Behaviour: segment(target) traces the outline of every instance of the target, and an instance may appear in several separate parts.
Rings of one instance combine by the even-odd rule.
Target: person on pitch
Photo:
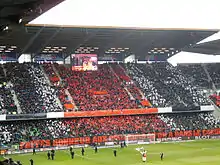
[[[163,151],[160,155],[161,162],[163,159],[164,155]]]

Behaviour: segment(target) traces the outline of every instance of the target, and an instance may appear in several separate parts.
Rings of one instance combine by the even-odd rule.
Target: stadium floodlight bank
[[[127,145],[132,144],[155,144],[156,140],[155,142],[156,138],[155,140],[155,134],[135,134],[137,135],[131,134],[127,134],[129,135],[125,135],[125,140],[126,144],[129,144]]]

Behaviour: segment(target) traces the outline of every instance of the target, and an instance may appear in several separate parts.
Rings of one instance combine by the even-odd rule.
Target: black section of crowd
[[[127,64],[126,69],[129,74],[140,88],[141,88],[144,93],[146,97],[154,106],[159,107],[173,107],[173,110],[181,111],[184,110],[199,110],[201,105],[211,105],[207,98],[193,80],[186,76],[184,74],[179,67],[174,67],[167,63],[154,63],[152,64]]]

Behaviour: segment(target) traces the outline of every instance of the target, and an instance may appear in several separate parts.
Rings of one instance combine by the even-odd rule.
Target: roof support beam
[[[36,55],[42,51],[43,48],[44,50],[44,47],[48,45],[53,38],[57,36],[56,35],[62,30],[62,27],[57,28],[56,30],[51,37],[47,39],[45,43],[39,48],[35,54]]]
[[[42,31],[43,31],[44,27],[41,27],[38,31],[28,42],[21,52],[18,56],[18,58],[24,53],[26,52],[36,39]]]
[[[127,33],[123,36],[118,39],[115,39],[115,40],[104,47],[103,46],[103,50],[101,51],[105,52],[106,50],[107,49],[113,47],[113,46],[118,44],[123,41],[134,33],[133,32],[132,30],[131,32]]]
[[[99,31],[98,28],[95,32],[91,32],[91,33],[87,31],[87,28],[86,31],[86,36],[83,38],[82,39],[79,44],[74,47],[73,51],[75,52],[77,48],[81,46],[82,45],[83,45],[92,38],[96,36]]]

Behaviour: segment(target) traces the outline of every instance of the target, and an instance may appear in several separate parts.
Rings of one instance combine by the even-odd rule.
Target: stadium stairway
[[[118,66],[122,69],[120,70],[124,70],[123,71],[127,77],[130,77],[127,73],[125,69],[125,68],[120,65]],[[146,98],[141,90],[139,88],[137,89],[140,94],[142,97],[142,99],[146,99]]]
[[[75,108],[75,110],[78,110],[78,108],[75,103],[71,95],[68,90],[69,89],[65,89],[65,93],[68,97],[71,103]],[[61,81],[62,83],[63,81],[59,73],[53,63],[52,66],[52,67],[54,71],[58,77]]]
[[[217,89],[208,71],[205,64],[202,64],[202,66],[207,76],[208,80],[210,80],[212,83],[212,87],[215,92]]]
[[[11,88],[10,91],[13,97],[14,102],[17,108],[17,110],[18,114],[22,113],[22,112],[19,101],[18,102],[17,96],[14,90]],[[4,76],[7,77],[7,73],[5,67],[4,69],[4,65],[1,65],[4,73]],[[10,81],[8,82],[9,86],[13,86],[13,85]]]
[[[49,78],[44,69],[41,64],[40,67],[40,68],[42,71],[47,83],[51,86],[52,86],[51,82],[50,82]],[[61,109],[63,109],[63,107],[59,98],[57,97],[56,96],[56,101]]]
[[[43,72],[45,78],[47,82],[50,86],[52,85],[49,79],[49,78],[46,73],[43,67],[42,66],[41,64],[40,67],[40,68]]]
[[[119,76],[117,75],[111,65],[108,65],[108,66],[113,74],[117,77],[118,80],[120,80]],[[125,90],[128,94],[131,100],[134,100],[135,99],[126,87],[124,87]]]

